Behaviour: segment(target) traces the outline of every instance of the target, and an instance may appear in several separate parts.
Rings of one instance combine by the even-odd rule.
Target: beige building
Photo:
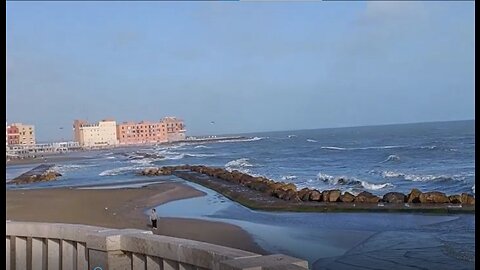
[[[164,117],[161,121],[165,128],[166,136],[168,142],[182,141],[185,140],[185,131],[186,133],[184,121],[175,117]]]
[[[79,143],[81,147],[86,147],[90,148],[103,147],[114,146],[118,144],[117,136],[116,131],[116,121],[111,119],[106,119],[94,124],[90,124],[84,120],[74,120],[73,128],[74,132],[74,140]]]
[[[35,129],[33,125],[28,125],[20,123],[12,123],[11,125],[7,126],[7,144],[18,145],[33,145],[36,143],[35,134]]]

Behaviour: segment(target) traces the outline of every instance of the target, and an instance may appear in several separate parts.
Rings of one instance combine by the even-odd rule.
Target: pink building
[[[167,139],[170,142],[185,140],[185,131],[186,133],[185,126],[183,120],[179,119],[175,117],[165,117],[160,121],[165,125],[166,129],[166,133]]]
[[[8,126],[7,128],[8,144],[11,145],[15,145],[20,144],[20,136],[18,127],[14,126]]]
[[[138,123],[130,122],[124,122],[117,125],[117,138],[120,144],[139,144],[160,143],[184,140],[185,138],[185,132],[183,120],[172,117],[167,117],[158,122],[151,122],[143,121]]]

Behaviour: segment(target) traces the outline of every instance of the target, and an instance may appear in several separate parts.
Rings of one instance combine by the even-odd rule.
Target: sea
[[[146,177],[138,176],[138,172],[148,167],[186,164],[193,165],[197,164],[224,168],[228,170],[236,170],[258,176],[264,176],[277,181],[293,183],[299,188],[307,187],[321,190],[330,189],[338,189],[356,194],[366,191],[379,195],[392,191],[407,193],[414,187],[424,191],[439,191],[448,194],[475,193],[475,120],[461,121],[441,122],[320,129],[241,134],[244,138],[233,140],[223,140],[215,142],[186,142],[164,145],[118,148],[107,150],[75,152],[65,154],[66,160],[55,162],[55,169],[62,174],[58,181],[41,183],[25,186],[15,186],[7,184],[9,180],[37,165],[9,165],[6,169],[7,188],[13,189],[55,187],[63,186],[74,187],[89,185],[109,185],[127,181],[137,181]]]
[[[209,189],[173,176],[151,177],[138,175],[143,169],[156,166],[195,164],[219,167],[267,177],[274,180],[295,183],[298,188],[337,189],[354,193],[365,191],[380,195],[392,191],[408,193],[413,187],[425,191],[440,191],[448,194],[475,193],[475,121],[461,121],[289,131],[242,134],[240,139],[211,142],[193,142],[151,146],[115,148],[107,150],[74,152],[65,154],[65,158],[54,162],[47,157],[45,162],[55,164],[55,169],[63,175],[56,181],[24,185],[10,185],[8,181],[39,164],[8,165],[6,169],[7,189],[24,189],[57,187],[88,188],[139,187],[152,182],[180,182],[205,192],[205,196],[169,202],[155,207],[160,218],[190,218],[229,223],[240,227],[249,233],[257,244],[271,254],[284,254],[307,260],[311,269],[413,269],[475,269],[475,214],[395,213],[304,213],[260,211],[249,209]]]

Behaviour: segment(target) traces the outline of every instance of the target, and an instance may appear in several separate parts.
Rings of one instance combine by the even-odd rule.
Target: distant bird
[[[213,121],[211,121],[210,124],[215,124],[215,122]]]
[[[63,127],[58,128],[61,129],[63,129]]]

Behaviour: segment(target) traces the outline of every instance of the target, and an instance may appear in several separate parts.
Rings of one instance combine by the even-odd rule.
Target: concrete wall
[[[280,254],[264,256],[245,251],[196,241],[151,234],[152,232],[133,229],[111,229],[86,225],[51,223],[21,222],[6,221],[6,269],[95,269],[99,270],[114,269],[161,269],[165,270],[170,269],[178,270],[189,269],[241,270],[268,269],[274,270],[285,269],[307,269],[308,265],[306,261]]]

